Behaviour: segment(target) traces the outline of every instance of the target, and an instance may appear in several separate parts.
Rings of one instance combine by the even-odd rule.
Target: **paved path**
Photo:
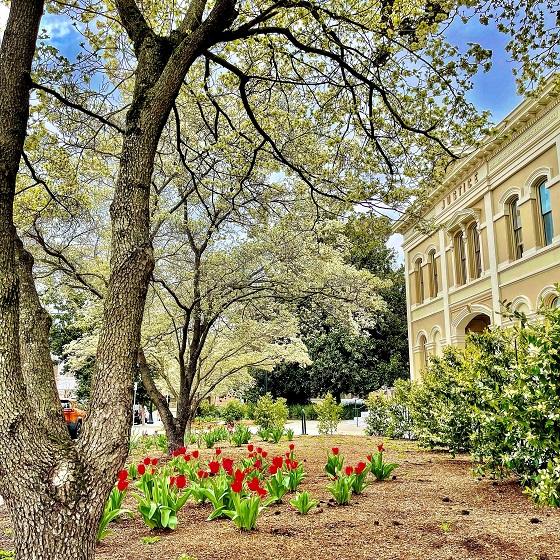
[[[338,428],[336,433],[342,435],[365,435],[365,426],[363,420],[360,420],[358,427],[355,420],[344,420],[339,423]],[[307,426],[307,435],[319,435],[318,428],[318,421],[314,420],[307,420],[306,424]],[[296,435],[302,435],[301,420],[296,421],[289,421],[286,425],[286,429],[292,429]]]
[[[361,418],[358,427],[355,420],[344,420],[339,423],[337,433],[343,435],[365,435],[365,423]],[[153,424],[137,425],[133,426],[132,431],[133,436],[146,435],[151,435],[159,433],[165,433],[164,426],[160,421]],[[292,429],[296,435],[302,435],[301,424],[301,420],[289,420],[286,425],[286,429]],[[314,420],[307,420],[307,435],[319,435],[318,428],[318,421]],[[250,430],[255,434],[258,430],[257,426],[250,426]]]

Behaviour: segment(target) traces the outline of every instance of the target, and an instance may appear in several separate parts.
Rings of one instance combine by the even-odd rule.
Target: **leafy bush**
[[[341,418],[343,407],[337,404],[333,396],[329,393],[327,393],[322,401],[321,401],[314,406],[317,413],[318,421],[318,430],[320,434],[329,434],[331,435],[336,432],[339,423]]]
[[[534,496],[539,502],[548,501],[554,505],[554,487],[560,488],[560,470],[556,462],[560,452],[560,309],[543,311],[543,321],[527,324],[520,324],[509,330],[510,340],[508,351],[510,355],[509,368],[502,368],[499,384],[487,382],[483,386],[484,396],[488,404],[481,410],[477,411],[480,422],[480,430],[473,438],[475,456],[482,461],[486,469],[499,474],[503,471],[512,473],[519,477],[523,484],[534,488]]]
[[[288,409],[285,398],[273,399],[269,392],[267,394],[260,398],[255,406],[254,413],[254,419],[256,424],[262,429],[267,430],[283,428],[287,420],[288,414]]]
[[[300,420],[302,416],[302,412],[304,412],[307,420],[317,420],[317,414],[315,408],[313,404],[306,404],[304,405],[298,404],[296,405],[289,405],[289,418],[291,419]]]
[[[219,418],[220,414],[218,407],[212,404],[208,400],[204,400],[199,404],[197,412],[197,416],[205,418],[212,419]]]
[[[248,411],[246,406],[240,400],[236,399],[231,399],[223,406],[219,409],[219,413],[222,419],[227,423],[233,423],[241,420],[248,415]]]
[[[366,432],[370,435],[380,435],[392,438],[401,438],[414,439],[413,422],[409,407],[410,395],[412,388],[412,384],[408,381],[398,379],[395,383],[395,388],[392,395],[387,395],[378,392],[370,393],[366,402],[369,413],[366,422]]]
[[[479,471],[499,476],[512,475],[517,476],[537,502],[558,506],[560,493],[560,376],[560,309],[550,309],[542,312],[542,320],[528,324],[523,318],[512,327],[495,329],[468,337],[465,348],[446,348],[442,357],[433,358],[423,377],[422,383],[414,384],[407,393],[403,392],[404,402],[412,418],[413,428],[421,443],[429,447],[442,446],[453,452],[470,451],[480,464]],[[372,397],[370,405],[376,412],[368,423],[369,432],[389,432],[392,402]]]

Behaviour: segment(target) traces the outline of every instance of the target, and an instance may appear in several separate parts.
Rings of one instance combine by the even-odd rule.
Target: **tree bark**
[[[44,428],[51,436],[64,441],[68,436],[68,431],[64,423],[50,355],[49,334],[52,321],[47,311],[43,308],[36,290],[33,274],[33,267],[34,261],[32,255],[25,249],[21,241],[18,237],[15,241],[16,265],[19,284],[19,334],[20,352],[22,373],[28,397],[37,414],[38,420],[44,424]]]

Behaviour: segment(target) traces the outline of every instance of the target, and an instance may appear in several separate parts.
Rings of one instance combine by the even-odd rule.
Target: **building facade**
[[[468,331],[480,331],[491,325],[501,325],[507,320],[503,315],[502,301],[512,302],[513,308],[532,316],[542,306],[560,305],[554,286],[560,278],[560,87],[558,74],[549,80],[539,95],[527,99],[502,121],[493,137],[479,149],[455,164],[439,188],[434,191],[423,215],[432,226],[426,234],[414,226],[419,222],[406,214],[395,226],[395,231],[403,234],[406,282],[411,378],[418,379],[430,355],[439,355],[445,345],[462,345]]]

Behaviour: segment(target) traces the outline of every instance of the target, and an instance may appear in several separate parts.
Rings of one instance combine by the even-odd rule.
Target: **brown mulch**
[[[336,444],[352,465],[376,447],[377,439],[351,436],[328,437],[300,437],[295,440],[298,458],[305,463],[308,476],[301,487],[322,501],[318,509],[306,516],[299,516],[287,503],[267,508],[259,520],[258,531],[241,534],[229,520],[205,521],[211,510],[210,506],[197,506],[190,501],[179,514],[179,525],[175,532],[159,534],[160,540],[152,544],[144,544],[141,538],[153,535],[137,515],[113,525],[114,533],[98,547],[97,558],[104,560],[175,560],[183,553],[197,560],[298,560],[302,559],[327,560],[456,560],[560,560],[560,510],[536,507],[514,482],[497,482],[472,476],[473,465],[466,455],[453,458],[443,453],[421,451],[414,444],[395,441],[386,442],[386,459],[399,463],[395,480],[370,485],[362,496],[353,496],[349,507],[332,506],[325,488],[328,481],[323,469],[327,449]],[[8,520],[0,515],[0,548],[10,548]],[[238,457],[242,450],[223,446],[224,456]],[[286,450],[286,444],[262,446],[273,453]],[[214,452],[204,450],[201,456],[208,457]]]

